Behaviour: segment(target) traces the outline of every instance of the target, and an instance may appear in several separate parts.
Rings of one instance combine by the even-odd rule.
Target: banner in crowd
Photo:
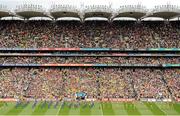
[[[163,64],[163,67],[180,67],[180,64]]]
[[[122,49],[106,48],[0,48],[0,51],[124,51],[122,52],[127,51],[127,52],[130,51],[142,51],[147,52],[145,51],[152,52],[168,52],[166,51],[180,52],[180,48],[156,48],[140,49]]]
[[[166,68],[170,67],[174,68],[173,67],[175,68],[180,67],[180,64],[0,64],[0,67],[161,67]]]
[[[56,57],[180,57],[180,54],[151,54],[143,53],[145,54],[133,53],[135,54],[129,53],[124,53],[116,54],[118,53],[114,54],[116,53],[110,54],[101,54],[103,55],[99,54],[75,54],[69,53],[71,54],[67,53],[69,54],[63,54],[47,53],[0,53],[0,56],[4,56],[2,57],[9,56],[25,56],[32,57],[36,56],[37,57],[41,56]]]
[[[180,102],[180,98],[177,98],[176,101]]]
[[[97,101],[97,99],[95,98],[87,98],[86,101]]]
[[[113,49],[109,48],[80,48],[81,51],[111,51]]]
[[[151,51],[180,51],[180,48],[149,48],[146,50]]]
[[[78,51],[82,49],[78,48],[39,48],[36,50],[43,51]]]
[[[0,98],[0,102],[12,102],[15,101],[13,102],[18,101],[18,99],[10,98]]]
[[[107,102],[105,101],[118,102],[130,102],[135,101],[135,99],[131,99],[117,98],[103,98],[102,101]]]
[[[167,102],[171,102],[173,100],[169,99],[161,99],[149,98],[141,98],[140,101],[155,102],[159,102],[157,101],[162,102],[160,101]]]

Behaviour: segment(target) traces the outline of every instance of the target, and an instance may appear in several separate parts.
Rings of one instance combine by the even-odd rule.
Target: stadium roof
[[[155,7],[152,12],[147,13],[147,17],[158,17],[166,19],[168,19],[176,17],[180,15],[180,8],[178,6],[174,5],[163,5],[159,6],[155,6]]]
[[[114,15],[113,18],[125,17],[129,17],[137,19],[139,19],[144,16],[146,15],[147,11],[146,7],[141,5],[124,5],[126,6],[122,6],[112,15]]]
[[[70,17],[81,18],[80,13],[80,11],[75,7],[71,5],[54,5],[56,4],[52,5],[49,12],[50,12],[50,15],[56,19],[66,17]]]
[[[134,2],[131,0],[120,0],[122,1],[115,0],[113,1],[103,0],[96,3],[95,0],[86,0],[86,2],[85,2],[81,0],[75,0],[78,2],[76,2],[72,0],[51,0],[55,2],[54,3],[47,0],[43,0],[43,1],[47,1],[43,3],[36,0],[29,0],[25,2],[21,2],[15,4],[16,3],[13,1],[23,1],[25,0],[2,0],[1,4],[4,3],[4,4],[9,2],[8,1],[14,2],[14,4],[7,5],[8,6],[6,10],[0,10],[0,17],[5,17],[10,15],[10,10],[12,11],[15,16],[19,16],[22,18],[26,18],[28,19],[34,17],[48,17],[56,19],[60,18],[69,17],[80,18],[78,19],[84,20],[87,18],[97,17],[106,18],[109,20],[113,20],[115,18],[128,17],[137,19],[141,19],[151,17],[157,17],[167,19],[174,18],[180,16],[180,0],[178,5],[175,1],[178,1],[176,0],[170,0],[174,2],[164,2],[160,3],[154,2],[154,6],[148,7],[151,5],[145,5],[143,1],[145,1],[149,3],[151,3],[146,0],[141,1],[141,0]],[[9,6],[12,6],[15,5],[11,10]],[[159,0],[153,0],[156,1],[161,1]]]
[[[45,11],[42,6],[43,5],[28,4],[22,4],[24,5],[20,5],[16,6],[15,13],[19,16],[23,17],[24,18],[28,18],[28,19],[32,17],[47,17],[47,15]]]
[[[29,11],[24,11],[20,12],[16,12],[16,14],[24,18],[28,18],[27,19],[34,17],[46,17],[48,16],[43,13],[43,12]]]
[[[12,16],[7,8],[8,7],[4,5],[0,5],[0,18],[5,17]]]
[[[158,17],[166,19],[170,19],[175,17],[179,15],[180,13],[176,12],[158,12],[154,13],[150,15],[146,16],[149,17]]]
[[[6,11],[0,11],[0,18],[4,17],[13,16],[11,15],[10,14],[10,13]]]
[[[85,6],[84,11],[84,18],[99,17],[110,19],[112,14],[112,12],[111,5],[107,6],[108,5],[91,5],[89,6]]]

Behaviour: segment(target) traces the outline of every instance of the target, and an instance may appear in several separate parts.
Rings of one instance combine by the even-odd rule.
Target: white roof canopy
[[[150,17],[156,17],[160,18],[169,19],[174,18],[180,16],[180,0],[162,0],[150,0],[152,1],[146,0],[138,0],[134,1],[130,0],[103,0],[99,1],[95,0],[85,0],[87,1],[81,0],[43,0],[39,1],[35,0],[1,0],[0,7],[0,18],[9,16],[13,14],[15,16],[28,19],[34,17],[48,17],[56,19],[61,18],[70,17],[79,18],[80,20],[84,20],[87,18],[99,17],[103,18],[107,18],[108,20],[112,20],[115,18],[128,17],[138,19],[142,19]],[[5,6],[3,7],[1,9],[1,6]]]

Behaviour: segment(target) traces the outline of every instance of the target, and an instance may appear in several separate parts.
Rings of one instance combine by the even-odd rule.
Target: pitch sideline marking
[[[176,114],[168,114],[169,112],[167,112],[164,110],[164,108],[162,108],[161,104],[158,104],[156,103],[157,107],[159,107],[163,113],[164,112],[166,115],[176,115]],[[175,113],[178,113],[174,109],[170,108],[170,110],[168,111],[175,112]],[[165,107],[167,104],[165,104]],[[162,105],[164,105],[163,103]],[[164,107],[164,106],[163,106]]]
[[[61,109],[61,104],[59,108],[59,109],[56,115],[57,116],[58,116]]]
[[[104,116],[102,106],[101,102],[100,101],[100,106],[101,110],[100,108],[102,116]]]

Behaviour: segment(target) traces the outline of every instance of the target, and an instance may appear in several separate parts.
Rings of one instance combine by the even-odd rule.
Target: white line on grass
[[[155,105],[166,115],[168,114],[162,109],[161,108],[158,104],[160,103],[156,102],[155,101]]]
[[[59,115],[59,111],[61,110],[61,103],[60,106],[56,115],[57,116]]]
[[[162,112],[164,112],[166,115],[178,115],[178,113],[174,109],[171,108],[166,108],[168,104],[167,104],[165,102],[160,104],[159,103],[156,103],[157,107],[159,107],[159,109],[161,109]],[[169,113],[172,113],[172,114],[169,114]],[[165,109],[163,107],[165,107]],[[167,109],[167,110],[166,110]]]
[[[141,102],[135,102],[134,104],[135,106],[142,115],[153,115],[153,113],[144,103],[140,101]]]
[[[100,105],[101,110],[100,108],[102,116],[105,115],[103,113],[102,104],[100,104],[104,102],[100,102],[99,101]]]

